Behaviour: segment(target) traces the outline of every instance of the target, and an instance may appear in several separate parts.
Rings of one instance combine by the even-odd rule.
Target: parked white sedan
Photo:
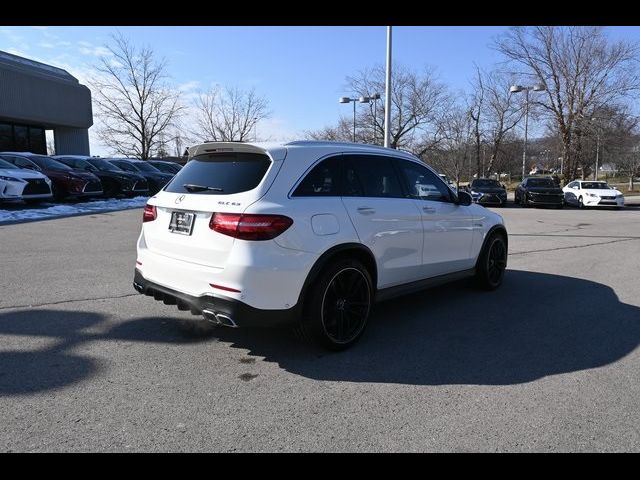
[[[52,198],[51,182],[48,177],[39,172],[29,170],[19,169],[14,165],[0,158],[0,201],[7,200],[24,200],[30,202],[35,202]]]
[[[577,206],[581,208],[587,207],[600,206],[616,207],[619,208],[624,206],[624,196],[620,191],[610,186],[605,182],[601,181],[592,181],[576,180],[569,183],[563,188],[565,203]]]

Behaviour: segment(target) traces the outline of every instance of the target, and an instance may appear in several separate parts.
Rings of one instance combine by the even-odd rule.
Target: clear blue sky
[[[345,89],[345,77],[361,69],[385,62],[386,30],[385,26],[278,27],[25,27],[0,27],[0,49],[65,68],[82,80],[103,53],[110,34],[119,31],[138,45],[149,45],[169,62],[168,69],[173,81],[189,93],[214,83],[231,86],[252,87],[269,99],[273,117],[267,124],[257,127],[276,137],[280,135],[290,137],[305,130],[316,129],[336,122],[341,114],[346,115],[350,107],[337,102],[338,97],[352,93]],[[486,68],[499,60],[498,54],[489,47],[493,38],[508,28],[484,26],[416,27],[400,26],[393,29],[393,60],[416,69],[428,66],[435,67],[441,79],[455,89],[467,90],[474,63]],[[640,27],[610,27],[609,32],[612,38],[640,39]],[[92,144],[92,153],[100,153],[100,147]]]

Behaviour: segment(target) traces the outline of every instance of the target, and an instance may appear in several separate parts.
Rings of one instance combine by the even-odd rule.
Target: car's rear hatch
[[[143,224],[145,241],[149,251],[173,258],[211,267],[224,268],[235,239],[231,236],[219,233],[211,229],[209,224],[214,213],[243,213],[247,207],[263,196],[272,184],[286,156],[286,148],[267,149],[252,144],[230,143],[219,142],[200,145],[192,158],[173,178],[166,188],[150,199],[148,203],[156,207],[156,219]]]

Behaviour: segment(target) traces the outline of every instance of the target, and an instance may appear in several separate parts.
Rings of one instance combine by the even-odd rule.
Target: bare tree
[[[476,73],[474,78],[471,83],[473,90],[468,100],[469,115],[471,120],[473,123],[473,130],[475,145],[476,169],[478,177],[480,177],[481,167],[480,169],[481,160],[480,155],[483,138],[483,133],[481,129],[481,122],[484,105],[485,90],[483,74],[478,66],[476,64]]]
[[[503,142],[508,133],[512,131],[524,116],[524,100],[522,96],[514,96],[509,93],[509,87],[514,83],[511,77],[503,72],[495,70],[486,74],[483,84],[485,91],[485,101],[483,105],[484,126],[490,150],[490,157],[486,172],[494,171],[496,161]]]
[[[390,144],[391,148],[402,148],[420,155],[436,147],[443,138],[443,115],[453,103],[453,99],[444,84],[438,81],[434,71],[427,69],[421,74],[400,65],[393,66]],[[363,105],[358,104],[359,109],[356,115],[356,142],[380,144],[384,136],[384,122],[385,108],[384,101],[382,99]],[[385,68],[379,66],[362,70],[355,75],[346,77],[347,89],[352,91],[354,97],[370,97],[385,91]],[[341,118],[336,126],[328,126],[316,131],[305,131],[307,138],[346,141],[353,141],[353,124],[351,115],[346,115]]]
[[[458,188],[463,175],[471,167],[471,150],[475,148],[474,139],[474,120],[465,106],[458,106],[449,110],[443,119],[442,125],[443,138],[438,147],[429,152],[428,158],[423,158],[431,165],[439,171],[444,173],[455,180]]]
[[[441,122],[438,121],[451,104],[452,100],[446,86],[438,80],[434,71],[426,68],[421,74],[400,65],[395,65],[392,70],[393,74],[391,97],[392,105],[390,125],[390,148],[404,148],[413,150],[419,155],[435,147],[442,138]],[[370,88],[374,85],[377,92],[383,92],[385,83],[385,70],[381,65],[368,72],[364,71],[360,76],[348,79],[353,89],[362,96],[364,87]],[[384,126],[384,118],[386,106],[382,104],[380,110],[380,122],[377,118],[375,124],[380,134],[378,138],[383,138]]]
[[[326,126],[321,129],[313,131],[305,131],[304,136],[309,139],[315,140],[341,141],[346,142],[353,141],[352,132],[353,124],[345,118],[343,116],[339,121],[337,126]],[[361,133],[355,138],[363,143],[369,143],[364,139],[367,136]]]
[[[247,90],[229,87],[224,89],[218,88],[213,88],[199,95],[195,103],[197,114],[196,121],[199,135],[203,140],[218,141],[246,141],[250,139],[252,132],[260,121],[268,118],[271,114],[268,108],[268,102],[266,98],[257,94],[255,89]]]
[[[47,155],[51,156],[56,154],[55,147],[55,143],[53,138],[47,138],[46,143],[46,145]]]
[[[514,27],[497,39],[495,46],[513,65],[523,67],[514,72],[532,82],[541,83],[547,88],[544,101],[538,102],[553,119],[563,143],[564,171],[565,177],[575,177],[577,170],[575,133],[576,119],[593,109],[625,99],[636,94],[640,86],[640,79],[637,72],[638,48],[636,43],[625,41],[611,41],[606,37],[602,27],[574,26],[570,27],[549,26],[545,27]]]
[[[136,48],[124,37],[120,34],[113,36],[113,45],[105,45],[111,54],[101,57],[100,63],[96,68],[97,74],[90,79],[94,101],[98,109],[98,138],[116,154],[147,159],[158,146],[160,135],[171,127],[183,109],[179,102],[179,93],[167,83],[166,61],[157,59],[152,49],[148,47]]]

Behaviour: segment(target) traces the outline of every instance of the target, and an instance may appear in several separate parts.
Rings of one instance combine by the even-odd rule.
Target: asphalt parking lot
[[[290,331],[218,329],[209,334],[198,329],[196,317],[134,293],[131,285],[137,237],[142,214],[140,209],[0,226],[0,417],[0,451],[622,451],[640,450],[640,207],[621,210],[532,209],[500,208],[510,234],[509,263],[504,285],[494,293],[479,292],[464,282],[378,304],[363,340],[348,352],[329,353],[304,345]]]

